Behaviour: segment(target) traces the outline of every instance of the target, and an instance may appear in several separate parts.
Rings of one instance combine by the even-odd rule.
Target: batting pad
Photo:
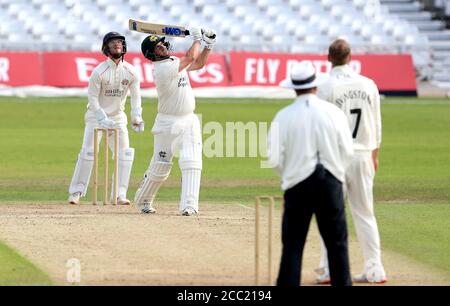
[[[152,203],[159,189],[162,184],[168,177],[170,173],[173,163],[171,162],[164,162],[152,160],[148,169],[145,174],[142,182],[137,191],[134,199],[135,203],[139,204],[146,200]]]
[[[72,194],[77,192],[81,192],[84,197],[86,193],[89,185],[89,182],[93,166],[94,154],[93,150],[86,149],[82,149],[78,156],[77,162],[72,179],[69,189],[69,193]]]
[[[131,175],[132,166],[134,159],[135,152],[134,148],[128,148],[124,149],[119,149],[119,160],[118,165],[119,163],[118,174],[118,184],[119,188],[118,192],[118,196],[122,198],[126,198],[127,191],[129,184],[130,175]],[[114,176],[113,174],[111,189],[111,198],[113,198],[114,184]]]
[[[182,170],[182,186],[181,197],[179,207],[181,213],[186,207],[192,207],[197,213],[199,210],[199,196],[201,176],[201,170],[197,169]]]

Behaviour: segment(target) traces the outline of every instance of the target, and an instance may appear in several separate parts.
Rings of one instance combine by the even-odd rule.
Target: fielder
[[[144,56],[154,63],[154,75],[158,98],[158,111],[152,131],[154,138],[154,152],[148,168],[135,195],[135,203],[143,213],[156,213],[153,202],[160,187],[170,174],[174,153],[179,150],[179,158],[178,162],[182,175],[182,187],[179,208],[181,214],[187,216],[197,214],[199,210],[199,195],[202,166],[202,138],[199,118],[194,114],[195,104],[195,98],[192,90],[187,72],[200,69],[205,65],[215,41],[216,34],[213,30],[192,28],[190,32],[193,42],[190,48],[183,57],[179,58],[170,55],[171,48],[169,42],[165,41],[165,37],[150,35],[143,40],[141,47]],[[202,39],[206,46],[200,53]]]
[[[387,279],[381,260],[380,238],[373,207],[373,180],[378,167],[378,153],[381,142],[381,124],[380,99],[377,86],[372,80],[356,73],[348,65],[351,59],[351,51],[350,46],[345,40],[339,39],[330,44],[328,58],[332,65],[329,82],[319,87],[318,95],[323,99],[333,103],[345,112],[353,137],[354,155],[353,159],[346,171],[346,189],[357,236],[362,248],[365,263],[363,273],[353,278],[355,282],[385,283]],[[322,240],[322,252],[320,267],[315,271],[322,275],[317,278],[318,283],[329,283],[328,261],[325,247]]]
[[[134,67],[123,59],[127,51],[125,37],[116,32],[110,32],[103,37],[102,51],[108,58],[94,69],[90,77],[88,89],[88,103],[85,115],[85,129],[83,142],[69,189],[69,204],[78,204],[80,198],[86,194],[92,170],[94,157],[93,148],[94,128],[119,128],[119,162],[118,179],[119,187],[117,204],[129,206],[130,202],[127,198],[127,192],[134,156],[134,149],[129,147],[129,142],[127,126],[127,117],[124,111],[128,90],[131,95],[131,117],[133,130],[141,133],[144,129],[144,122],[142,118],[142,113],[140,89],[140,82]],[[112,152],[114,149],[114,138],[110,135],[109,144]]]

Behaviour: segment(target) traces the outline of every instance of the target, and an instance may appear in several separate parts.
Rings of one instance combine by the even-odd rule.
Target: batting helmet
[[[163,56],[157,55],[154,53],[156,45],[160,42],[161,42],[166,46],[168,50],[170,50],[170,46],[169,42],[166,42],[164,36],[150,35],[143,40],[141,44],[141,50],[145,58],[146,58],[152,61],[157,61],[169,58],[169,56]]]
[[[123,47],[122,56],[126,54],[127,50],[126,42],[125,37],[117,32],[109,32],[104,36],[103,41],[102,48],[102,52],[107,56],[109,56],[109,49],[107,45],[110,40],[115,39],[121,39],[123,44]]]

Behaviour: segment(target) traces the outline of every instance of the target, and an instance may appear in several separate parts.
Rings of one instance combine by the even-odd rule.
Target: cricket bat
[[[129,30],[145,33],[158,35],[169,36],[180,37],[184,37],[190,35],[189,30],[182,26],[173,25],[159,24],[138,20],[133,19],[129,19]]]

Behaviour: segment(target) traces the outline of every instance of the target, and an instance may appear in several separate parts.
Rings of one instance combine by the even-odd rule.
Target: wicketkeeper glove
[[[115,123],[113,120],[109,119],[103,109],[99,108],[95,113],[98,124],[103,128],[113,128]]]
[[[215,31],[211,29],[207,28],[203,29],[202,30],[202,39],[205,43],[205,47],[208,49],[212,49],[212,48],[216,42],[216,37],[217,35]]]
[[[132,123],[132,129],[136,132],[143,132],[144,130],[144,122],[142,116],[142,108],[138,109],[136,109],[131,111]]]

